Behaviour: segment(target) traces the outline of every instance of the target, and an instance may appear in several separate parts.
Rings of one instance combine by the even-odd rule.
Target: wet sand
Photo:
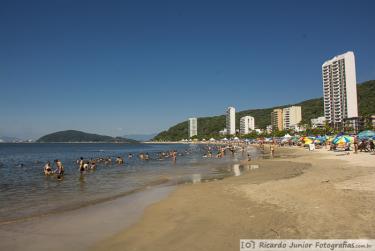
[[[367,153],[344,155],[340,153],[329,152],[324,149],[312,152],[299,148],[276,148],[276,154],[287,156],[283,158],[277,158],[266,160],[255,160],[249,163],[260,167],[246,172],[240,176],[207,183],[181,185],[165,199],[148,207],[140,220],[129,228],[93,246],[92,250],[239,250],[239,239],[244,238],[273,239],[277,238],[290,239],[323,238],[338,239],[343,238],[358,239],[375,238],[375,173],[374,156]]]

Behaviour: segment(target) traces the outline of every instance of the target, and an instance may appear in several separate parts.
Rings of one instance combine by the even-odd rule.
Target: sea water
[[[163,184],[168,185],[189,182],[195,183],[210,179],[218,179],[239,173],[237,169],[234,171],[231,164],[244,157],[244,153],[233,156],[229,153],[223,159],[207,158],[202,157],[207,150],[207,146],[195,144],[85,144],[54,143],[37,144],[0,144],[0,224],[48,214],[53,214],[94,204],[133,193],[150,186]],[[112,157],[112,164],[98,164],[96,170],[80,173],[76,161],[81,157],[87,160],[103,157]],[[65,170],[64,179],[59,181],[55,176],[44,176],[43,171],[43,165],[50,160],[52,164],[54,159],[62,160]],[[159,153],[177,149],[178,154],[176,164],[169,158],[158,160]],[[147,153],[151,156],[149,161],[142,161],[136,156],[142,152]],[[114,160],[118,156],[124,158],[125,165],[116,165]],[[133,158],[128,159],[128,153],[133,153]],[[257,153],[255,149],[251,152],[252,156]]]

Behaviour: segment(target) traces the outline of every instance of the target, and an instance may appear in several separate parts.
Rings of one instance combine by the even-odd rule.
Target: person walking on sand
[[[270,149],[270,153],[272,157],[274,157],[275,147],[276,146],[272,143],[271,142]]]
[[[358,152],[358,138],[356,135],[354,138],[354,143],[353,141],[354,147],[354,153],[357,154]]]
[[[369,147],[371,152],[373,152],[375,149],[375,145],[372,139],[371,141],[370,139],[369,143]]]

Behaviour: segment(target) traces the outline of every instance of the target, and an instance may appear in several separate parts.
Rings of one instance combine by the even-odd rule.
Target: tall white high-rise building
[[[189,138],[190,138],[197,135],[197,118],[190,118],[188,119],[189,127]]]
[[[230,135],[235,135],[236,131],[235,126],[235,108],[233,107],[228,107],[226,111],[226,124],[227,134]]]
[[[292,106],[290,107],[284,108],[282,112],[283,120],[283,129],[292,129],[296,128],[297,125],[298,127],[298,123],[300,123],[302,119],[301,106]]]
[[[248,134],[253,130],[255,129],[255,122],[254,117],[250,116],[245,116],[240,118],[240,133],[243,134]]]
[[[357,93],[356,84],[355,58],[353,52],[349,51],[341,55],[339,55],[325,62],[322,66],[323,87],[324,99],[324,115],[328,123],[335,125],[342,123],[344,118],[349,118],[358,117]]]

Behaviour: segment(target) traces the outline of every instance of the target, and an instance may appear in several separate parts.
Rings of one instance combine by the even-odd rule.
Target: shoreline
[[[123,250],[125,247],[130,250],[146,250],[149,246],[156,250],[239,250],[239,240],[248,238],[267,239],[291,239],[295,238],[338,239],[375,238],[375,213],[373,209],[375,205],[375,187],[373,180],[375,172],[371,167],[371,155],[353,154],[344,156],[339,153],[329,152],[324,149],[312,152],[296,147],[280,147],[276,151],[285,158],[259,159],[249,163],[260,167],[239,176],[213,182],[178,186],[168,197],[147,207],[141,219],[136,223],[104,241],[100,241],[93,246],[92,250]],[[266,147],[265,155],[269,151]]]
[[[151,183],[145,187],[116,195],[109,198],[100,199],[100,201],[90,202],[82,206],[71,208],[64,208],[52,212],[35,215],[29,217],[6,220],[0,223],[0,249],[9,250],[23,250],[25,246],[28,246],[28,250],[66,250],[66,248],[59,238],[60,234],[64,236],[64,242],[69,242],[70,249],[75,250],[87,249],[91,245],[96,242],[108,238],[135,223],[143,215],[143,210],[150,205],[163,199],[177,187],[189,183],[193,183],[197,180],[186,181],[181,183],[177,183],[165,177],[156,183]],[[234,163],[217,163],[213,162],[208,164],[216,167],[231,166]],[[217,178],[205,179],[199,176],[199,182],[210,182],[214,180],[219,180]],[[87,232],[91,233],[81,240],[79,234]],[[102,229],[102,224],[107,225],[105,229]],[[109,221],[107,214],[112,214]],[[134,207],[138,208],[134,212]],[[76,224],[80,226],[73,226]]]

